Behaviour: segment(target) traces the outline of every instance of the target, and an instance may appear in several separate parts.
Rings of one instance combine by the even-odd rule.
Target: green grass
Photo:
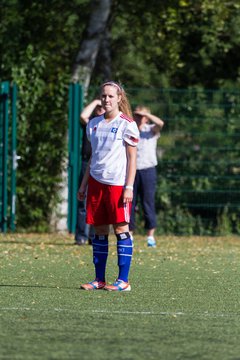
[[[0,293],[0,359],[19,360],[49,359],[64,360],[79,359],[83,360],[108,359],[158,359],[195,359],[240,360],[240,238],[159,237],[157,249],[147,248],[143,237],[136,237],[131,274],[132,291],[128,293],[111,293],[104,291],[87,292],[79,289],[79,284],[91,280],[94,276],[91,253],[91,246],[77,247],[72,245],[73,236],[27,234],[6,235],[0,234]],[[111,235],[107,274],[107,282],[112,282],[117,275],[115,237]]]

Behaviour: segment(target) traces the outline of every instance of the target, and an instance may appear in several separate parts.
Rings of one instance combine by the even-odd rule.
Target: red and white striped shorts
[[[131,203],[123,204],[123,192],[124,188],[123,186],[109,185],[101,183],[96,180],[90,176],[88,181],[87,202],[87,208],[86,206],[87,213],[86,220],[87,224],[92,224],[96,226],[103,225],[112,224],[116,224],[124,222],[129,223],[130,219],[131,207]]]

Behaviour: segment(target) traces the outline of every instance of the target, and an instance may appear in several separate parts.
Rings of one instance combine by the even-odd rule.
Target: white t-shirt
[[[137,154],[137,170],[148,169],[146,168],[155,167],[157,164],[157,156],[156,152],[157,146],[157,141],[160,136],[160,133],[155,134],[152,130],[152,128],[156,125],[152,124],[145,124],[141,130],[140,133],[140,137],[138,145]]]
[[[92,156],[90,169],[90,173],[93,178],[99,182],[111,185],[125,185],[127,165],[126,142],[132,146],[137,146],[139,137],[139,131],[136,122],[120,112],[114,119],[109,122],[105,121],[104,114],[94,118],[87,124],[87,137],[91,143],[92,151]]]

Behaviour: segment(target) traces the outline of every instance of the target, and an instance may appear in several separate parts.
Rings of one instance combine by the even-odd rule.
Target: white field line
[[[50,312],[48,311],[57,312],[74,312],[91,314],[96,314],[119,315],[133,315],[140,316],[138,315],[147,316],[170,316],[174,317],[181,316],[191,316],[212,317],[235,317],[240,316],[240,313],[210,313],[206,311],[202,313],[174,312],[166,311],[167,312],[159,311],[161,312],[143,311],[122,311],[94,310],[85,310],[62,308],[54,308],[48,309],[44,308],[40,309],[28,307],[0,307],[0,312],[16,311],[17,312],[27,311],[42,312]]]

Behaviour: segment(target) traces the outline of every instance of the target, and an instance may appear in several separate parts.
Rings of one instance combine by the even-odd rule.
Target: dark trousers
[[[94,235],[94,230],[93,226],[86,224],[86,200],[84,201],[78,201],[77,214],[77,219],[75,235],[75,239],[76,241],[81,240],[87,241],[89,239],[93,240],[92,239]],[[79,178],[79,187],[85,173],[87,167],[88,161],[83,160],[82,162],[82,166]]]
[[[143,211],[144,218],[145,224],[145,229],[149,230],[157,227],[156,221],[155,200],[155,196],[157,179],[156,166],[151,168],[141,170],[137,170],[134,184],[133,197],[132,208],[129,227],[132,232],[135,228],[135,209],[139,198]]]

